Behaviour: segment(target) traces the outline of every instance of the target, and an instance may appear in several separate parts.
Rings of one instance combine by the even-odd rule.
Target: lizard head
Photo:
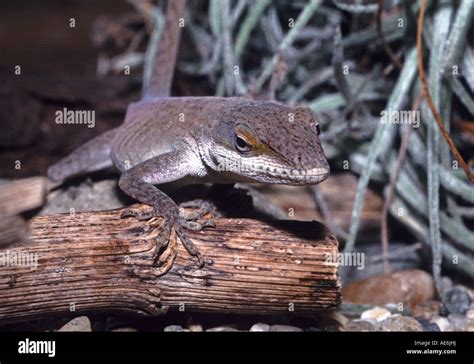
[[[211,133],[211,145],[209,152],[210,167],[222,173],[231,175],[234,180],[239,178],[247,182],[257,182],[296,185],[316,184],[326,179],[329,173],[329,165],[324,154],[319,138],[319,124],[309,109],[303,108],[293,108],[270,102],[259,102],[247,100],[241,100],[230,107],[225,107],[219,114],[219,119]]]

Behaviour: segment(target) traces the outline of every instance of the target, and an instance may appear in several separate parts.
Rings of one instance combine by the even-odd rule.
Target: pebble
[[[440,331],[445,332],[453,331],[453,328],[449,320],[445,317],[438,317],[431,322],[433,322],[439,327]]]
[[[468,321],[468,331],[470,332],[474,332],[474,305],[471,304],[471,306],[470,310],[466,313],[466,317]]]
[[[61,327],[58,331],[61,332],[91,332],[92,330],[91,323],[88,317],[86,316],[81,316],[73,319]]]
[[[191,330],[185,329],[179,325],[171,325],[164,328],[164,332],[188,332]]]
[[[343,296],[346,301],[356,303],[363,304],[384,305],[390,303],[400,304],[399,303],[407,304],[413,307],[422,302],[433,299],[435,295],[435,287],[433,279],[427,272],[420,270],[406,270],[393,273],[380,275],[349,283],[343,287]]]
[[[44,215],[56,213],[69,213],[71,208],[74,208],[75,212],[84,211],[98,211],[114,209],[124,206],[123,201],[121,200],[119,191],[117,188],[117,183],[115,179],[109,179],[92,184],[88,181],[81,183],[79,187],[70,187],[66,190],[62,190],[50,200],[46,204],[39,214]]]
[[[471,304],[471,299],[468,293],[464,288],[458,287],[454,287],[446,292],[446,300],[445,305],[448,311],[452,314],[465,315],[469,309]]]
[[[221,327],[217,327],[211,328],[206,330],[206,332],[235,332],[240,331],[235,328],[227,326],[219,326]]]
[[[350,321],[347,326],[346,324],[345,331],[358,332],[377,331],[377,323],[374,319],[375,322],[363,319],[358,319]]]
[[[326,316],[330,319],[331,319],[338,324],[338,326],[344,327],[349,323],[349,319],[344,315],[338,312],[333,312]]]
[[[377,321],[382,321],[391,316],[391,312],[388,310],[384,308],[377,306],[373,308],[363,312],[361,316],[361,319],[374,319]]]
[[[191,332],[202,332],[204,331],[202,325],[198,324],[190,324],[189,323],[188,328]]]
[[[429,321],[425,318],[421,316],[417,317],[416,316],[416,320],[422,325],[424,331],[429,332],[439,332],[440,330],[440,329],[436,323],[433,323]]]
[[[448,315],[448,319],[450,323],[454,330],[455,331],[468,331],[468,319],[463,315],[453,314]]]
[[[270,332],[301,332],[304,331],[300,328],[295,326],[285,325],[271,325],[269,329]]]
[[[423,326],[415,319],[411,317],[405,316],[394,315],[379,323],[379,327],[380,331],[393,331],[397,332],[402,331],[411,331],[409,332],[418,331],[423,331]]]
[[[251,327],[249,331],[252,332],[265,332],[269,331],[270,327],[270,325],[263,323],[256,323]]]
[[[135,328],[131,327],[118,327],[120,328],[115,328],[109,331],[114,332],[135,332],[139,331]]]

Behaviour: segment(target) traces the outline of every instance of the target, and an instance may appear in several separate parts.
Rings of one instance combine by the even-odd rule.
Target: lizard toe
[[[144,206],[131,206],[123,211],[121,214],[121,218],[132,217],[136,218],[137,220],[142,221],[148,220],[153,217],[157,215],[154,208],[150,206],[142,207]]]
[[[175,226],[175,230],[183,245],[190,255],[197,258],[199,267],[201,268],[205,266],[206,262],[203,256],[199,251],[195,245],[183,230],[181,225],[178,227]],[[211,263],[213,262],[208,262]]]

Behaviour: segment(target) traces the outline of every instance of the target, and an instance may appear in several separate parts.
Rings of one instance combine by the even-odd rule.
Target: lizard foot
[[[145,209],[141,207],[131,206],[131,207],[124,210],[121,214],[121,218],[132,217],[136,218],[137,220],[142,221],[148,220],[155,216],[156,216],[156,214],[155,210],[151,207],[145,208]]]
[[[194,199],[196,200],[187,201],[180,204],[179,206],[181,209],[179,214],[187,220],[196,220],[202,218],[206,215],[210,214],[214,217],[220,217],[223,215],[219,211],[217,206],[212,202],[208,200],[200,199]],[[189,209],[193,209],[192,211],[184,210],[185,208]]]
[[[213,219],[207,219],[202,222],[194,221],[193,218],[200,217],[200,214],[192,216],[164,216],[164,221],[162,227],[162,231],[156,236],[156,244],[153,253],[153,265],[158,268],[164,264],[162,256],[170,244],[171,228],[173,228],[183,245],[190,255],[197,258],[199,267],[203,267],[206,263],[203,257],[189,237],[188,237],[184,229],[198,231],[206,227],[215,226]],[[158,212],[152,207],[136,207],[132,206],[122,212],[121,216],[122,218],[133,217],[141,221],[148,220],[156,216],[163,216],[163,214]],[[201,211],[205,216],[208,212],[203,210]],[[208,261],[207,263],[212,264],[212,261]]]
[[[215,227],[215,223],[213,218],[205,218],[203,222],[197,221],[203,218],[210,213],[213,216],[220,215],[216,207],[213,203],[206,200],[197,199],[180,204],[180,225],[189,230],[197,231],[201,230],[206,227]],[[196,210],[192,211],[184,210],[184,208],[193,208]]]
[[[190,255],[197,258],[199,267],[202,268],[206,265],[206,263],[212,264],[212,261],[210,261],[206,262],[204,258],[195,245],[183,230],[183,228],[187,228],[185,226],[181,225],[174,226],[175,230],[183,245],[186,249]]]

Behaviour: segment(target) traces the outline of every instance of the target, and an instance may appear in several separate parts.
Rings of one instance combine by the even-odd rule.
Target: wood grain
[[[31,220],[29,242],[15,245],[0,251],[0,323],[13,322],[78,312],[118,311],[147,316],[162,314],[162,309],[224,313],[251,313],[268,314],[293,312],[311,312],[335,309],[340,302],[340,286],[337,275],[337,264],[327,261],[327,254],[337,254],[338,241],[324,226],[317,222],[280,221],[269,223],[247,219],[216,219],[216,227],[196,232],[189,232],[189,236],[209,262],[204,268],[198,268],[196,259],[190,256],[173,233],[167,249],[160,255],[161,268],[151,266],[155,240],[161,232],[161,218],[154,218],[144,222],[132,218],[120,218],[122,209],[109,211],[37,216]],[[148,209],[146,205],[137,205],[137,208]]]

